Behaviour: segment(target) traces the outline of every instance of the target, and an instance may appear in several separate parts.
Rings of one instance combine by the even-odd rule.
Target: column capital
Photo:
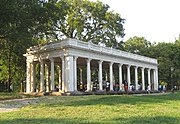
[[[152,70],[150,69],[152,68],[147,68],[148,71]]]
[[[78,56],[74,56],[74,60],[75,62],[78,58]]]
[[[64,61],[64,56],[60,56],[61,60]]]
[[[87,58],[86,61],[89,62],[93,59]]]
[[[44,59],[40,58],[39,57],[39,62],[44,62]]]
[[[124,65],[120,63],[119,62],[118,66],[121,67]]]
[[[141,70],[144,70],[146,68],[142,67],[141,66]]]
[[[127,68],[130,68],[131,66],[132,65],[127,65]]]
[[[31,63],[31,61],[26,61],[26,63]]]
[[[154,71],[155,71],[159,70],[156,68],[151,69]]]
[[[110,62],[109,64],[111,67],[114,63],[115,62]]]
[[[52,62],[54,62],[54,58],[52,57],[48,59]]]
[[[34,63],[34,60],[28,60],[30,61],[26,61],[32,64]]]
[[[100,60],[98,62],[99,64],[103,64],[101,63],[104,61]]]
[[[138,66],[133,67],[136,69],[138,69]]]

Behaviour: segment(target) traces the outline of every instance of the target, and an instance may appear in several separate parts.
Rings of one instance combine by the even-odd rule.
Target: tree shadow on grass
[[[136,104],[140,105],[141,104],[148,104],[163,103],[169,101],[173,101],[180,100],[180,94],[166,94],[168,95],[163,95],[153,96],[149,95],[145,96],[128,96],[109,95],[103,96],[96,96],[84,97],[83,99],[77,100],[67,101],[62,104],[65,106],[80,106],[95,105],[99,105],[97,104],[104,105],[108,105],[125,104],[136,105]],[[58,104],[50,105],[55,107],[59,105]]]
[[[78,118],[74,119],[70,117],[68,118],[62,118],[60,117],[56,119],[50,118],[40,118],[42,119],[32,118],[17,119],[9,120],[0,120],[0,124],[34,124],[88,124],[86,123],[95,124],[106,123],[117,124],[115,123],[122,124],[179,124],[180,120],[180,118],[176,117],[157,116],[156,116],[154,117],[130,117],[132,118],[121,117],[109,119],[99,120],[95,120],[83,118]]]
[[[115,122],[122,124],[179,124],[180,122],[180,118],[176,117],[172,117],[160,116],[157,116],[153,117],[140,117],[124,118],[114,118],[114,122],[117,123]]]
[[[82,118],[77,119],[67,118],[60,118],[60,117],[56,119],[52,118],[37,118],[39,119],[35,118],[27,118],[21,119],[5,120],[0,120],[0,124],[84,124],[89,122],[88,120],[80,119]],[[93,121],[92,124],[94,123],[95,124]]]

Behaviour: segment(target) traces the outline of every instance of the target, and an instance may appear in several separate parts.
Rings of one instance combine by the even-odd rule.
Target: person
[[[130,84],[129,89],[129,91],[132,91],[133,87],[132,84]]]
[[[124,84],[122,84],[122,89],[120,90],[124,91],[125,89],[124,88]]]
[[[167,86],[163,85],[163,92],[166,93],[166,87]]]
[[[110,84],[107,80],[106,85],[106,91],[109,91],[110,89]]]
[[[80,86],[80,91],[83,91],[83,83],[81,81]]]
[[[159,91],[161,91],[161,86],[162,88],[161,83],[158,88]]]
[[[174,93],[175,89],[174,90],[174,86],[171,90],[172,93]]]
[[[141,86],[142,85],[138,84],[138,90],[141,90]]]
[[[176,88],[176,86],[174,86],[171,90],[172,93],[174,93]]]
[[[147,89],[147,93],[150,94],[150,85],[148,85]]]
[[[128,89],[128,83],[125,79],[124,84],[124,88],[126,92]]]
[[[132,91],[136,90],[135,89],[135,87],[132,83]]]

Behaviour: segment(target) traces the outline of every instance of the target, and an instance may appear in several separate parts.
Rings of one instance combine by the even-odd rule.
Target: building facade
[[[158,64],[156,59],[149,58],[147,57],[134,54],[94,44],[90,42],[84,42],[74,39],[67,39],[57,42],[53,42],[40,46],[30,47],[24,55],[26,58],[27,71],[26,74],[26,93],[37,92],[46,92],[55,91],[57,86],[60,92],[74,92],[80,90],[79,87],[81,83],[86,86],[85,91],[92,91],[92,77],[92,69],[97,71],[93,71],[98,73],[96,77],[98,84],[98,90],[101,91],[107,90],[104,87],[104,81],[109,82],[109,90],[113,91],[115,86],[118,87],[118,90],[124,90],[124,85],[126,85],[124,82],[127,82],[127,86],[127,90],[131,90],[130,85],[134,84],[134,90],[140,90],[139,86],[141,86],[141,90],[146,90],[147,88],[151,90],[158,90]],[[58,79],[55,84],[55,74]],[[39,75],[39,79],[37,79],[37,72]]]

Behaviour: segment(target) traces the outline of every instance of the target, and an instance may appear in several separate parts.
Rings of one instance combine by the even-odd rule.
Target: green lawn
[[[10,93],[4,92],[0,92],[0,100],[9,99],[21,98],[20,94],[18,93]]]
[[[48,96],[41,98],[37,104],[24,107],[17,111],[10,112],[4,113],[0,113],[0,124],[30,124],[28,123],[35,124],[39,124],[43,123],[47,124],[62,123],[74,123],[72,124],[81,123],[106,123],[113,124],[111,123],[128,124],[180,124],[180,92],[175,94],[161,95],[154,96],[150,95],[146,96],[140,96],[122,95],[124,96],[116,95],[107,95],[75,96]]]
[[[0,92],[0,100],[13,99],[19,99],[24,97],[28,98],[30,97],[34,97],[36,96],[28,95],[24,95],[23,93],[23,95],[19,93],[9,92],[11,93],[5,92]]]

